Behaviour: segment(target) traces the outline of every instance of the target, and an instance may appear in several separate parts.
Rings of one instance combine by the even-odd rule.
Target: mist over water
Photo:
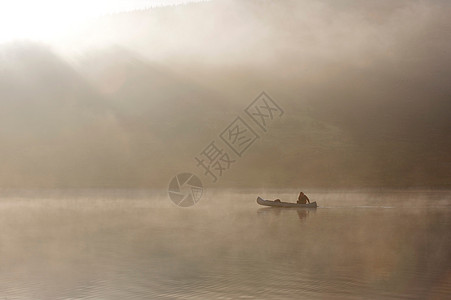
[[[308,195],[321,205],[316,209],[289,209],[263,208],[255,203],[256,193],[270,199],[271,193],[211,191],[194,209],[178,209],[160,193],[147,190],[106,190],[29,192],[20,191],[3,193],[0,203],[0,292],[8,299],[239,299],[359,299],[363,298],[382,299],[445,299],[451,295],[450,250],[451,193],[443,191],[395,191],[383,193],[322,191],[313,192]],[[297,197],[295,193],[278,194],[284,200]]]
[[[0,4],[0,299],[399,299],[451,299],[451,98],[451,38],[451,1],[393,0],[364,1],[300,0],[272,1],[213,0],[201,1],[53,1]],[[245,123],[256,139],[240,154],[220,137],[237,119]],[[234,162],[214,179],[196,158],[215,140],[222,160],[231,158]],[[281,108],[269,127],[260,126],[246,110],[261,94]],[[317,209],[280,209],[258,206],[256,196],[295,203],[301,190],[320,205]],[[184,209],[171,202],[169,190],[182,199],[194,186],[179,183],[182,178],[196,178],[196,192],[203,191],[199,203]]]

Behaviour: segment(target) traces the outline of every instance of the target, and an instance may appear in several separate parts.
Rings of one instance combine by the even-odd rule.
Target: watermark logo
[[[230,169],[261,136],[260,135],[266,133],[274,120],[281,117],[284,113],[281,107],[270,97],[263,91],[259,96],[246,107],[241,115],[239,115],[218,135],[219,139],[212,140],[194,159],[197,163],[196,166],[202,169],[203,175],[211,178],[212,182],[216,183],[226,170]],[[173,178],[169,186],[169,194],[173,202],[178,205],[184,207],[193,205],[199,201],[202,194],[202,185],[199,178],[190,173],[182,173]],[[183,192],[182,187],[186,184],[188,180],[196,180],[194,185],[188,184],[189,188],[185,187]],[[192,196],[188,193],[193,191]]]
[[[168,192],[170,199],[177,205],[183,207],[187,207],[192,206],[198,202],[202,196],[203,188],[201,180],[195,175],[190,173],[181,173],[174,177],[171,181],[169,185]]]

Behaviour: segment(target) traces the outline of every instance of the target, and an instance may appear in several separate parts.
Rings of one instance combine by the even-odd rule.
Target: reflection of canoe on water
[[[265,200],[260,197],[257,198],[257,203],[264,206],[280,207],[295,208],[315,208],[317,207],[317,203],[316,202],[312,202],[308,204],[302,204],[283,202],[279,202],[267,200]]]

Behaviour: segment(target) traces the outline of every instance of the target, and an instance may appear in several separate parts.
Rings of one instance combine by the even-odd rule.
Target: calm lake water
[[[175,206],[165,194],[142,190],[118,190],[12,191],[2,190],[0,194],[0,299],[271,299],[451,299],[451,192],[446,191],[324,192],[304,191],[321,206],[316,209],[288,209],[264,208],[256,204],[257,192],[239,192],[209,191],[195,207],[186,209]],[[284,201],[294,201],[297,192],[283,194],[273,191],[259,194],[268,199],[280,198]]]

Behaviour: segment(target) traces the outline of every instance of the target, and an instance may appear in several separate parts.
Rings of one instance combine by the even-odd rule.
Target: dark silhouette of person
[[[300,204],[307,204],[307,202],[310,203],[310,201],[308,197],[302,192],[299,193],[301,194],[299,194],[297,203]]]

